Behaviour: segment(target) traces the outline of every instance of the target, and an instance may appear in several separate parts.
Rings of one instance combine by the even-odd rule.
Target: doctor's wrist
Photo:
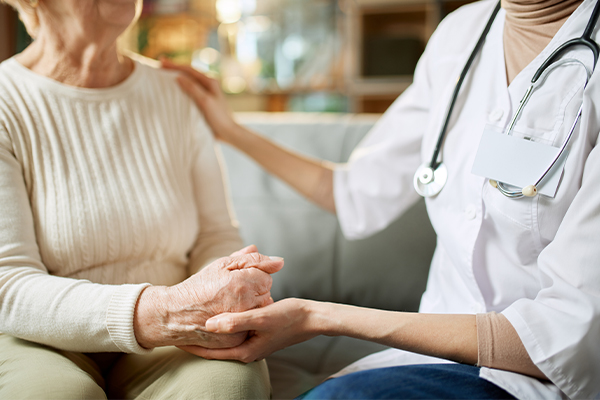
[[[309,330],[316,335],[337,336],[345,335],[344,334],[343,324],[339,318],[340,305],[335,303],[312,301],[308,301],[304,308],[307,315]]]

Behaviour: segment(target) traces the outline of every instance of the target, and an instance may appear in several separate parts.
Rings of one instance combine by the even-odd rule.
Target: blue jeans
[[[513,396],[494,384],[479,377],[479,367],[461,364],[427,364],[425,365],[410,365],[369,370],[357,372],[327,381],[305,393],[297,398],[306,400],[313,399],[515,399]]]

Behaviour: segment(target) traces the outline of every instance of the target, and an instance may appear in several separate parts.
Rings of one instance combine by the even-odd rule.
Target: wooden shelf
[[[411,83],[415,66],[427,42],[443,16],[461,6],[474,0],[346,0],[343,5],[346,17],[345,26],[346,45],[345,74],[345,88],[354,112],[383,112]]]
[[[434,3],[433,0],[429,1],[419,0],[354,0],[355,4],[359,7],[366,8],[372,7],[374,8],[379,7],[383,7],[388,8],[391,6],[400,6],[417,4],[420,5],[427,3]]]
[[[397,95],[405,90],[412,82],[412,74],[411,76],[368,78],[358,78],[348,82],[347,93],[352,96],[386,95]]]
[[[17,20],[17,13],[8,5],[0,3],[0,62],[13,56],[17,50],[16,48]]]

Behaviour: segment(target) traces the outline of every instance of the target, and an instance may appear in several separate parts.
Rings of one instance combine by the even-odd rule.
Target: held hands
[[[254,246],[250,246],[229,256],[217,260],[183,282],[170,287],[153,286],[145,289],[140,296],[134,315],[134,332],[139,344],[146,348],[171,345],[181,346],[190,345],[197,345],[209,348],[231,347],[241,344],[247,336],[246,332],[237,332],[225,335],[208,332],[205,328],[205,323],[210,317],[226,312],[239,312],[268,305],[273,302],[270,293],[272,282],[271,274],[280,270],[283,266],[283,259],[276,257],[269,257],[259,254]]]
[[[323,332],[326,322],[312,314],[313,308],[318,307],[318,303],[306,300],[289,298],[279,301],[263,308],[255,309],[240,313],[226,313],[210,318],[206,323],[206,330],[214,333],[231,335],[251,331],[248,339],[238,346],[233,348],[213,349],[197,346],[183,346],[182,349],[207,359],[218,359],[237,360],[247,363],[262,359],[276,351],[312,338]]]
[[[182,73],[177,79],[178,83],[182,89],[195,103],[203,114],[207,122],[211,128],[216,138],[225,142],[232,144],[237,125],[226,101],[225,96],[221,90],[218,81],[207,76],[196,70],[190,66],[184,66],[172,63],[166,59],[161,59],[162,67],[166,69],[175,70]]]

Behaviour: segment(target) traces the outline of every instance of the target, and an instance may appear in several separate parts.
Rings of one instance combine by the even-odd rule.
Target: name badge
[[[560,152],[560,148],[504,134],[496,127],[487,125],[484,131],[471,172],[476,175],[497,181],[521,189],[529,185],[534,185],[552,164]],[[566,149],[549,172],[537,187],[538,193],[548,197],[554,198],[561,180],[568,153]]]

